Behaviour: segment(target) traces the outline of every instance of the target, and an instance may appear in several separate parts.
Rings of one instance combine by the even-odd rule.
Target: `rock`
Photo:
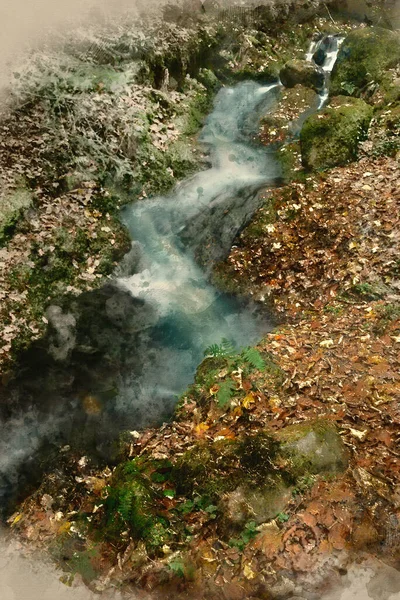
[[[356,159],[359,144],[366,136],[373,112],[372,108],[362,100],[340,96],[332,100],[329,106],[323,111],[310,116],[305,122],[301,131],[300,140],[303,165],[309,169],[324,170],[334,166],[343,165]]]
[[[298,472],[302,474],[306,472],[316,474],[324,472],[336,473],[342,471],[347,467],[348,461],[347,452],[340,436],[334,424],[327,420],[320,419],[318,420],[289,426],[280,431],[277,436],[281,444],[281,450],[285,456],[289,456]]]
[[[334,36],[324,36],[318,45],[317,49],[314,54],[313,57],[314,62],[319,66],[323,65],[327,57],[328,52],[335,50],[337,42]]]
[[[30,207],[32,200],[32,195],[26,188],[21,187],[9,194],[0,194],[0,248],[7,239],[9,235],[13,230],[18,220],[26,209]]]
[[[331,77],[330,91],[333,96],[342,94],[354,96],[358,96],[372,83],[381,83],[385,76],[388,69],[396,66],[400,61],[400,33],[375,27],[360,29],[352,31],[343,42],[334,68]]]
[[[253,488],[246,486],[240,486],[235,490],[225,495],[221,503],[221,508],[225,518],[231,525],[241,528],[249,521],[255,521],[258,525],[276,517],[276,515],[283,511],[291,497],[291,488],[281,484],[276,487],[263,489]]]
[[[305,60],[297,60],[288,61],[280,72],[280,79],[283,85],[290,88],[294,87],[299,84],[309,87],[317,91],[321,90],[324,86],[325,77],[324,72],[320,67]]]
[[[295,87],[283,90],[282,94],[276,107],[268,111],[261,121],[261,127],[260,136],[263,143],[268,144],[274,142],[279,142],[286,141],[288,137],[296,136],[300,132],[302,120],[310,107],[317,107],[319,101],[317,93],[310,88],[300,85],[296,85]]]

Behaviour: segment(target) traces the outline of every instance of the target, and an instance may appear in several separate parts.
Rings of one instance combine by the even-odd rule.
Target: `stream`
[[[253,82],[244,82],[220,90],[198,139],[209,158],[210,168],[178,184],[170,195],[139,201],[126,207],[121,214],[134,242],[115,279],[101,289],[86,293],[67,305],[49,307],[49,333],[26,353],[20,377],[6,386],[6,398],[0,400],[0,509],[12,505],[19,490],[25,490],[57,457],[60,446],[67,444],[92,457],[109,459],[113,451],[113,442],[120,432],[158,425],[171,418],[178,397],[191,382],[207,347],[226,338],[238,349],[254,344],[275,325],[258,306],[220,292],[210,284],[209,277],[213,264],[227,256],[235,238],[262,203],[258,190],[281,184],[281,174],[274,147],[262,147],[256,140],[259,118],[275,106],[281,91],[280,82],[266,86]],[[323,65],[328,81],[340,44],[336,37]],[[329,96],[326,86],[319,96],[318,106],[309,108],[308,114],[322,107]],[[308,57],[311,61],[315,47],[311,47]]]

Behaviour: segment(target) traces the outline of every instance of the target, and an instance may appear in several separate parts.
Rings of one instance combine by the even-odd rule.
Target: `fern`
[[[232,344],[228,339],[222,337],[221,344],[213,344],[206,348],[204,352],[204,356],[209,357],[227,357],[232,356],[235,352],[234,346]]]
[[[223,409],[230,401],[232,399],[235,386],[232,380],[227,380],[220,384],[220,386],[217,395],[218,406]]]
[[[123,490],[119,495],[119,500],[117,509],[119,513],[124,520],[128,522],[131,520],[132,513],[134,500],[134,495],[133,491],[129,490]]]
[[[260,353],[256,348],[252,347],[248,347],[243,350],[242,355],[243,359],[252,367],[260,371],[264,371],[266,367],[265,362]]]

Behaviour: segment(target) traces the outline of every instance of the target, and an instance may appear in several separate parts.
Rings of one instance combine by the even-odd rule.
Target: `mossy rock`
[[[280,80],[285,87],[292,88],[299,84],[313,89],[318,91],[322,89],[324,85],[325,77],[324,71],[316,65],[306,60],[295,59],[295,60],[288,61],[280,72]]]
[[[305,122],[301,131],[300,138],[302,158],[303,165],[309,169],[322,170],[341,165],[356,160],[357,156],[359,143],[365,139],[373,113],[372,109],[367,103],[360,99],[351,98],[340,96],[333,99],[328,107],[323,111],[310,116]]]
[[[0,246],[2,246],[13,233],[18,221],[21,217],[23,213],[32,204],[32,194],[24,187],[20,187],[10,194],[3,196],[0,195]]]
[[[400,60],[400,33],[375,27],[354,30],[347,36],[341,48],[334,68],[331,77],[330,91],[333,96],[342,94],[354,96],[358,96],[372,84],[381,83],[385,76],[387,70],[399,64]]]
[[[289,89],[284,89],[276,106],[265,115],[261,120],[261,130],[260,135],[262,142],[267,144],[275,142],[282,142],[291,137],[296,137],[300,131],[301,127],[302,117],[307,114],[310,109],[317,108],[319,100],[315,91],[302,85],[298,85]]]
[[[298,140],[284,145],[277,153],[277,158],[281,166],[282,176],[285,182],[302,181],[306,178],[306,173],[302,166],[300,144]]]
[[[276,517],[279,513],[283,512],[292,495],[292,489],[277,477],[274,485],[261,488],[257,488],[250,486],[240,486],[233,491],[225,494],[220,503],[220,510],[223,515],[223,521],[222,528],[230,530],[243,528],[248,521],[253,521],[258,525]]]
[[[107,496],[104,503],[105,511],[104,536],[109,539],[118,539],[121,530],[128,529],[135,538],[140,539],[153,538],[154,526],[156,522],[153,511],[155,495],[149,481],[138,462],[134,460],[120,464],[114,473],[107,492]]]
[[[291,459],[293,467],[293,476],[297,478],[309,473],[313,474],[328,473],[335,474],[343,471],[347,467],[348,458],[346,449],[336,427],[331,421],[320,419],[313,421],[289,426],[280,431],[277,435],[283,455]]]

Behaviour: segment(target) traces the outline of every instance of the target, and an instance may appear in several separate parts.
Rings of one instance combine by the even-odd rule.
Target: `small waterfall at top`
[[[324,37],[317,42],[312,42],[307,55],[307,60],[314,62],[316,64],[322,68],[325,74],[325,82],[323,90],[319,94],[320,98],[318,107],[318,111],[325,106],[329,96],[329,86],[330,76],[335,65],[340,48],[344,40],[344,36],[338,36],[330,35]]]

